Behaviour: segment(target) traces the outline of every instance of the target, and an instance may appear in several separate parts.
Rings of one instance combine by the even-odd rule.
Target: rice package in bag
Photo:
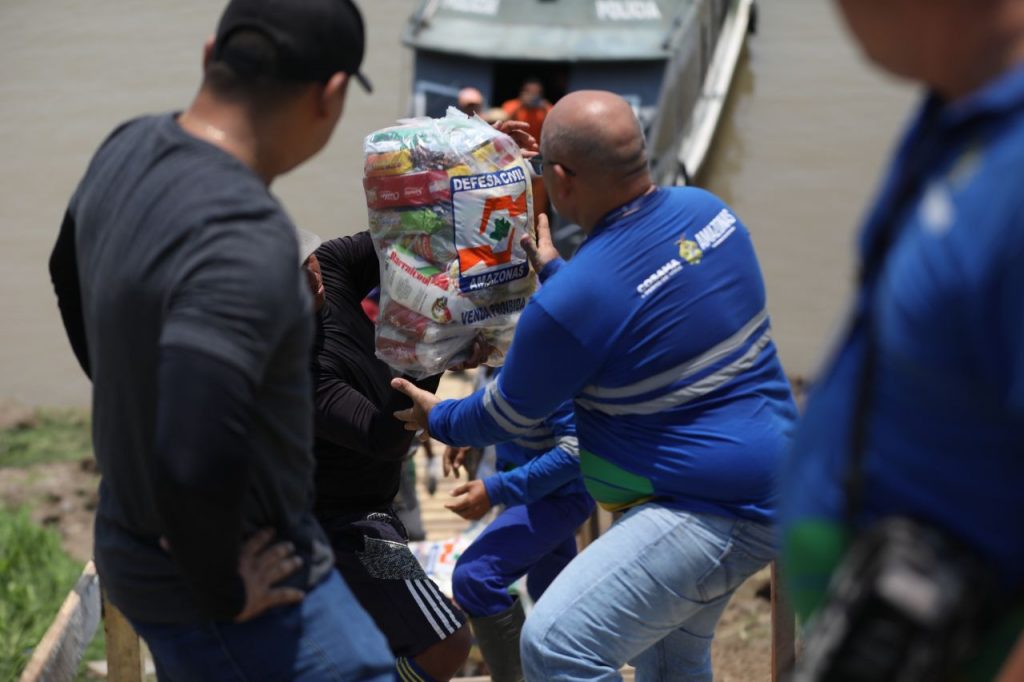
[[[446,117],[409,119],[367,136],[364,143],[364,182],[370,231],[380,263],[381,299],[376,334],[376,355],[400,372],[422,379],[466,360],[477,337],[492,348],[487,364],[502,365],[519,315],[537,284],[519,240],[526,234],[534,235],[534,213],[529,171],[514,140],[481,121],[450,108]]]

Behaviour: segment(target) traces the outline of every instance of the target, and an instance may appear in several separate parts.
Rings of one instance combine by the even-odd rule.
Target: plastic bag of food
[[[519,240],[526,234],[534,235],[533,204],[529,171],[515,142],[482,121],[449,108],[447,117],[410,119],[367,136],[364,143],[364,179],[370,230],[380,263],[381,309],[376,338],[377,356],[396,369],[418,378],[433,375],[466,360],[477,337],[492,348],[487,364],[501,365],[519,316],[537,285]]]

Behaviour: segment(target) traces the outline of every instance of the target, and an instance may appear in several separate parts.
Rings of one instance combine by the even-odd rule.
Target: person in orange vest
[[[503,103],[501,108],[508,116],[510,120],[521,121],[529,124],[529,132],[535,139],[539,140],[544,120],[552,107],[551,103],[544,98],[543,84],[538,78],[530,77],[525,80],[521,86],[519,96]]]
[[[507,115],[509,120],[525,122],[529,125],[528,133],[539,141],[544,120],[552,107],[552,103],[544,98],[544,91],[542,82],[537,77],[528,77],[521,86],[519,96],[503,103],[501,109]],[[542,181],[538,176],[532,184],[534,199],[535,213],[547,212],[548,207],[547,195]]]

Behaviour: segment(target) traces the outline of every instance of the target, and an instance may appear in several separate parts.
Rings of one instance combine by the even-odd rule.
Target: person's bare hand
[[[442,459],[443,471],[445,478],[451,473],[456,479],[460,477],[460,467],[464,467],[465,460],[471,448],[467,447],[461,447],[447,446]]]
[[[521,153],[524,158],[530,158],[539,154],[539,141],[529,133],[529,124],[523,121],[503,120],[492,124],[495,129],[511,137],[515,143],[519,146]]]
[[[303,265],[309,287],[314,299],[314,308],[315,312],[320,312],[325,302],[325,288],[323,282],[321,270],[318,260],[314,254],[310,254]]]
[[[483,482],[479,480],[472,480],[457,487],[451,491],[451,495],[456,498],[453,502],[444,506],[466,520],[476,520],[482,518],[492,506]]]
[[[409,431],[418,431],[418,437],[422,442],[430,439],[429,426],[429,412],[442,400],[434,394],[421,389],[408,380],[400,378],[394,378],[391,383],[392,388],[406,394],[413,402],[412,407],[394,413],[395,417],[404,423],[404,428]]]
[[[252,619],[272,608],[301,602],[305,595],[303,591],[290,587],[274,587],[276,583],[296,572],[302,565],[302,559],[295,555],[295,547],[289,542],[270,544],[274,536],[273,530],[265,529],[258,532],[243,544],[239,558],[238,571],[244,582],[246,598],[245,605],[241,613],[236,616],[235,621],[241,623]]]
[[[548,263],[561,257],[553,242],[547,215],[542,213],[537,215],[536,224],[536,242],[530,234],[523,237],[520,242],[527,255],[534,270],[539,274]]]
[[[450,368],[455,371],[474,369],[485,363],[490,356],[493,349],[490,344],[478,335],[474,340],[470,350],[470,356],[463,362]]]

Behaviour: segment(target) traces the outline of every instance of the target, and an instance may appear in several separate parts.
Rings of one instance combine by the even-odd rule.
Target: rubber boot
[[[520,637],[526,615],[518,597],[510,608],[495,615],[470,619],[470,623],[482,655],[489,668],[493,682],[524,682],[520,653]]]

